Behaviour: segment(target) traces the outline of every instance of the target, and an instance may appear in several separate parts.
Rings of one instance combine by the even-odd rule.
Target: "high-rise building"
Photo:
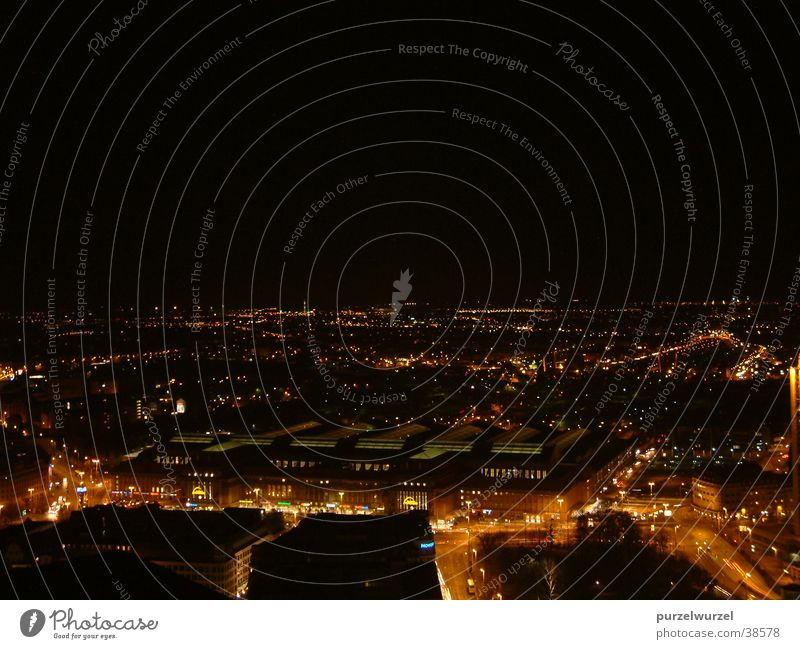
[[[797,386],[798,376],[798,371],[800,371],[800,359],[798,359],[798,367],[791,367],[790,370],[790,447],[790,469],[792,473],[792,488],[793,506],[794,510],[793,517],[794,522],[793,529],[795,535],[800,536],[800,446],[798,446],[798,410],[800,410],[800,403],[798,403],[798,390]]]

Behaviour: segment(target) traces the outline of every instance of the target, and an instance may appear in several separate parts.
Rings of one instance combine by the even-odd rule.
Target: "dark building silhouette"
[[[442,599],[434,559],[434,540],[425,511],[410,511],[392,516],[361,516],[322,514],[302,519],[298,526],[272,542],[262,544],[254,549],[249,598],[255,599]]]

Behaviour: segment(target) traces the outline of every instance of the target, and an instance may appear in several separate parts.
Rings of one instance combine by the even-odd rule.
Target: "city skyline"
[[[250,0],[234,3],[34,3],[18,0],[0,8],[0,257],[0,605],[16,607],[1,638],[114,639],[167,642],[176,627],[168,599],[197,607],[181,619],[182,642],[193,642],[231,599],[230,644],[255,622],[282,644],[312,634],[307,620],[319,618],[335,639],[479,641],[478,625],[495,633],[512,600],[523,600],[538,641],[554,641],[536,627],[557,628],[559,643],[610,642],[619,620],[593,618],[605,603],[627,601],[650,620],[646,640],[635,620],[625,620],[637,642],[684,637],[704,624],[705,637],[790,638],[794,622],[779,602],[757,612],[749,602],[800,599],[800,228],[798,70],[794,63],[800,12],[785,2],[660,3],[484,1],[377,3],[360,0]],[[407,599],[425,607],[404,633],[365,632],[362,627]],[[483,617],[464,618],[457,605],[422,602],[472,599]],[[537,600],[569,608],[570,624],[544,612]],[[677,626],[677,611],[721,616]],[[336,605],[358,603],[339,621]],[[99,600],[93,618],[81,600]]]

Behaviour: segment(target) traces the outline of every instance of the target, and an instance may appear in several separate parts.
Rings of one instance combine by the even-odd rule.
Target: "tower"
[[[798,410],[799,410],[797,381],[800,368],[800,359],[798,359],[798,367],[790,367],[790,469],[792,473],[793,522],[793,530],[796,536],[800,536],[800,448],[798,444]]]

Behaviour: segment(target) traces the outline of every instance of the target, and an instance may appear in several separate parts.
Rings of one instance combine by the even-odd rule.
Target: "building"
[[[15,444],[8,442],[5,449],[0,448],[0,510],[7,509],[6,516],[12,518],[34,510],[46,510],[47,504],[46,492],[50,479],[49,461],[51,457],[39,449],[35,454],[31,442],[19,441]]]
[[[267,513],[258,509],[227,509],[223,511],[203,511],[165,510],[155,504],[127,509],[111,505],[85,508],[57,527],[65,550],[71,557],[102,552],[128,552],[230,598],[246,597],[253,546],[274,538],[283,531],[283,519],[279,513]]]
[[[758,521],[780,521],[791,513],[791,488],[787,476],[766,472],[757,464],[746,462],[740,462],[735,464],[717,465],[706,468],[703,472],[692,477],[692,488],[691,492],[692,504],[701,515],[711,517],[721,522],[733,519],[751,523]]]
[[[435,549],[433,533],[428,523],[426,511],[409,511],[395,516],[366,516],[323,514],[306,517],[293,529],[271,543],[255,547],[249,594],[250,599],[442,599],[435,561]]]
[[[387,514],[413,510],[430,510],[435,520],[452,518],[465,508],[466,495],[490,490],[489,501],[479,508],[490,516],[544,520],[564,516],[595,494],[599,473],[606,474],[630,448],[630,443],[619,440],[594,448],[603,433],[583,430],[548,434],[527,428],[510,431],[498,428],[467,425],[453,428],[415,423],[384,429],[330,427],[311,420],[281,429],[251,433],[181,432],[159,449],[150,448],[109,472],[111,497],[122,503],[160,502],[167,506],[204,508],[249,507],[276,509],[298,516],[325,512],[356,515]]]

